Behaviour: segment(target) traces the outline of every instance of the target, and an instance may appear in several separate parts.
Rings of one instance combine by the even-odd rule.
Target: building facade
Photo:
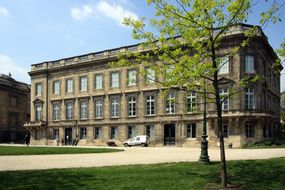
[[[3,143],[20,142],[24,142],[26,130],[23,128],[24,122],[30,121],[30,86],[24,83],[16,81],[9,75],[0,74],[0,142]]]
[[[170,91],[165,95],[162,88],[151,80],[145,80],[154,77],[164,81],[163,76],[155,76],[155,72],[149,71],[152,75],[146,77],[140,74],[145,68],[142,64],[134,69],[125,67],[117,68],[110,67],[109,63],[116,60],[119,52],[132,51],[142,51],[140,45],[135,45],[58,60],[31,65],[32,69],[29,73],[31,77],[31,122],[24,125],[31,130],[32,138],[32,144],[53,144],[58,136],[64,144],[70,144],[78,136],[80,145],[104,145],[111,140],[120,146],[122,142],[131,137],[144,134],[150,136],[150,146],[163,146],[167,145],[186,146],[200,146],[203,122],[203,112],[202,97],[195,92],[187,93],[183,91]],[[238,147],[250,143],[272,138],[280,122],[279,104],[280,100],[280,73],[273,72],[272,67],[277,57],[267,40],[267,38],[260,29],[257,37],[252,40],[249,46],[242,49],[232,57],[227,55],[230,49],[239,45],[244,38],[243,32],[250,26],[242,24],[231,28],[231,32],[225,36],[218,51],[220,58],[228,60],[219,71],[221,94],[227,94],[230,85],[239,86],[239,82],[243,77],[258,74],[262,75],[265,79],[245,89],[240,93],[225,100],[222,106],[223,110],[223,128],[225,136],[225,143]],[[218,137],[217,120],[214,105],[209,104],[207,112],[207,131],[210,146],[218,146]]]

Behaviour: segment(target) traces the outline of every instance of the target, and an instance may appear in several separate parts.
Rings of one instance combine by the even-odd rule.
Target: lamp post
[[[199,160],[199,162],[206,164],[210,163],[209,157],[208,154],[208,145],[207,136],[208,138],[207,131],[207,102],[206,89],[205,78],[204,81],[204,95],[203,97],[204,101],[203,106],[204,104],[203,121],[203,132],[201,144],[201,154]]]

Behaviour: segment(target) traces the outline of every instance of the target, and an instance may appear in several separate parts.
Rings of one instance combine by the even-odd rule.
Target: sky
[[[0,0],[0,73],[6,74],[11,73],[14,79],[30,84],[30,78],[27,72],[29,72],[32,64],[55,60],[78,55],[134,44],[139,42],[133,39],[131,28],[124,26],[122,23],[123,18],[131,16],[136,19],[141,17],[152,18],[155,12],[153,7],[147,5],[146,0]],[[269,42],[274,49],[278,48],[285,37],[285,6],[280,10],[280,16],[283,22],[267,26],[263,31],[268,38]],[[270,7],[264,0],[256,0],[260,2],[253,8],[252,15],[249,17],[248,24],[259,24],[259,13]],[[281,81],[281,90],[285,90],[285,74],[282,74]],[[276,0],[280,2],[285,0]],[[284,69],[281,73],[285,73]]]

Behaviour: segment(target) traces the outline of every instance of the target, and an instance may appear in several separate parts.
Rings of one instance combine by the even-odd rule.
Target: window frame
[[[249,87],[245,89],[245,108],[246,110],[250,110],[254,109],[254,89],[253,87]]]
[[[188,138],[192,139],[197,138],[197,124],[195,123],[190,123],[186,124],[186,138]]]
[[[79,114],[80,117],[80,120],[87,120],[88,118],[88,100],[81,100],[79,103],[80,108],[79,112],[80,116]],[[83,103],[86,103],[86,106],[83,107]],[[84,115],[82,114],[85,113],[85,117],[81,117]],[[82,108],[83,110],[84,108],[87,109],[83,111],[85,112],[83,112]]]
[[[247,54],[245,56],[245,65],[244,63],[245,69],[245,73],[246,73],[250,74],[255,73],[255,59],[253,55]],[[249,60],[249,58],[252,58],[252,60]]]
[[[80,136],[79,136],[81,140],[83,140],[87,139],[87,127],[80,127]]]
[[[35,96],[42,96],[42,83],[40,82],[38,83],[36,83],[35,86],[36,86],[35,91]]]
[[[60,102],[53,102],[52,105],[52,117],[53,121],[60,121]]]
[[[95,119],[102,119],[104,116],[104,98],[102,97],[96,97],[98,98],[94,98],[94,113]],[[99,103],[100,103],[101,101],[101,104],[96,104]],[[97,109],[100,108],[99,110]],[[98,114],[99,112],[99,116]]]
[[[128,69],[127,72],[127,85],[128,87],[135,86],[136,86],[138,81],[138,76],[137,78],[138,73],[137,69]]]
[[[69,101],[65,103],[65,106],[66,110],[65,108],[66,114],[65,113],[66,116],[66,120],[72,120],[74,117],[74,103],[70,101]],[[67,110],[71,110],[70,117],[69,116],[69,111]],[[72,106],[69,106],[70,105]]]
[[[94,78],[95,82],[94,81],[95,86],[95,90],[102,90],[104,87],[104,78],[102,73],[98,74],[95,74]],[[101,77],[101,81],[99,80],[101,83],[98,83],[98,79],[97,81],[98,78],[96,77]],[[98,85],[99,84],[101,85]]]
[[[120,117],[120,97],[118,96],[112,96],[114,97],[110,97],[110,112],[111,118],[116,118]],[[112,102],[115,100],[117,100],[117,102]]]
[[[79,86],[80,92],[87,92],[88,90],[88,77],[86,76],[80,76],[80,80],[79,78],[80,83]]]
[[[128,117],[133,117],[137,116],[137,97],[135,96],[128,96],[127,99],[128,101],[127,102],[128,106],[127,107]],[[133,100],[130,100],[131,99]]]
[[[191,92],[187,94],[186,95],[186,113],[192,113],[197,111],[197,93],[194,91]]]
[[[73,91],[73,82],[74,84],[73,79],[69,78],[71,79],[66,79],[66,84],[65,82],[66,86],[66,90],[65,88],[66,92],[67,93],[72,93]]]
[[[155,116],[156,114],[156,95],[154,94],[149,94],[145,95],[145,112],[146,116]],[[148,99],[148,97],[153,97],[153,99]]]
[[[120,86],[119,82],[120,80],[120,72],[118,71],[113,71],[115,72],[111,72],[110,77],[110,88],[119,88]],[[117,77],[117,81],[115,81],[113,77],[116,73]],[[114,85],[115,84],[117,85]]]
[[[57,81],[53,81],[53,95],[59,95],[60,93],[60,82],[58,79]]]

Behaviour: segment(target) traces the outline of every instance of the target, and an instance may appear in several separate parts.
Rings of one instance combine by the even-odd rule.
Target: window
[[[147,125],[145,126],[146,128],[146,134],[150,139],[154,139],[155,136],[154,131],[155,133],[154,129],[154,126],[152,125]]]
[[[187,124],[187,138],[196,138],[196,123],[190,123],[192,124]]]
[[[35,140],[40,140],[40,130],[36,129],[35,132]]]
[[[87,91],[87,76],[82,76],[84,77],[80,77],[80,91]]]
[[[174,69],[174,65],[169,65],[166,67],[165,76],[165,80],[166,82],[170,82],[173,78],[175,74],[173,73]]]
[[[53,110],[53,120],[56,121],[60,120],[60,104],[58,103],[53,103],[52,107],[53,106],[52,108]]]
[[[55,139],[59,138],[59,129],[53,129],[53,139]]]
[[[119,87],[119,72],[114,72],[112,73],[111,74],[111,88]]]
[[[101,127],[94,127],[94,139],[100,139],[102,138],[101,134],[102,136]]]
[[[127,130],[128,128],[128,139],[134,137],[135,135],[135,126],[128,126]]]
[[[115,98],[111,98],[111,117],[119,117],[119,98],[117,97],[113,97]]]
[[[99,99],[95,99],[95,118],[102,118],[103,116],[103,99],[101,98],[97,98]]]
[[[223,127],[222,125],[223,129],[223,133],[224,137],[226,137],[227,138],[229,134],[228,127],[228,123],[227,122],[223,122]]]
[[[253,109],[254,107],[254,89],[252,88],[247,88],[245,91],[245,108],[248,109]]]
[[[166,112],[167,114],[171,114],[175,113],[175,97],[174,93],[170,93],[169,95],[168,93],[168,96],[166,100]]]
[[[155,71],[154,70],[150,68],[146,68],[145,71],[146,72],[145,75],[146,73],[145,77],[146,83],[150,84],[155,82]]]
[[[128,77],[128,86],[132,86],[136,85],[137,81],[137,71],[135,70],[128,70],[127,79]]]
[[[15,96],[10,96],[10,106],[13,107],[18,107],[18,98]]]
[[[87,137],[87,130],[84,126],[83,128],[80,128],[80,139],[86,139]]]
[[[87,101],[81,101],[80,104],[80,119],[87,119],[87,104],[88,106]]]
[[[66,82],[66,92],[69,93],[73,92],[73,80],[71,79],[67,79]]]
[[[55,81],[54,83],[53,81],[53,94],[60,94],[60,82],[59,81]]]
[[[263,137],[266,138],[267,136],[267,126],[265,124],[263,127]]]
[[[128,116],[136,116],[136,97],[129,97],[128,100]]]
[[[73,103],[71,102],[67,102],[66,105],[66,119],[69,120],[73,119]]]
[[[186,97],[186,112],[188,113],[195,112],[196,110],[196,106],[197,104],[196,99],[197,101],[196,92],[190,92]]]
[[[110,132],[110,138],[113,139],[117,139],[118,137],[118,127],[116,126],[111,126],[111,132],[110,130],[111,134]]]
[[[254,123],[252,122],[248,122],[250,121],[246,122],[245,127],[245,133],[246,137],[254,137]]]
[[[150,96],[146,96],[146,115],[154,115],[155,113],[155,99],[154,95],[148,95]]]
[[[35,117],[36,121],[41,121],[41,119],[42,105],[40,104],[36,104],[35,107]]]
[[[222,110],[228,110],[229,108],[229,97],[227,97],[228,95],[228,89],[226,88],[221,88],[220,91],[220,102],[222,103],[221,107],[222,105]]]
[[[228,74],[229,72],[229,58],[227,55],[226,57],[222,57],[218,59],[219,65],[218,75],[219,74]]]
[[[41,83],[36,83],[36,94],[34,95],[39,96],[41,96],[42,92],[42,87]]]
[[[252,73],[256,72],[254,70],[254,56],[250,55],[246,55],[245,58],[245,72],[248,73]]]
[[[103,87],[103,75],[101,74],[97,74],[99,75],[95,75],[95,89],[102,89]]]

